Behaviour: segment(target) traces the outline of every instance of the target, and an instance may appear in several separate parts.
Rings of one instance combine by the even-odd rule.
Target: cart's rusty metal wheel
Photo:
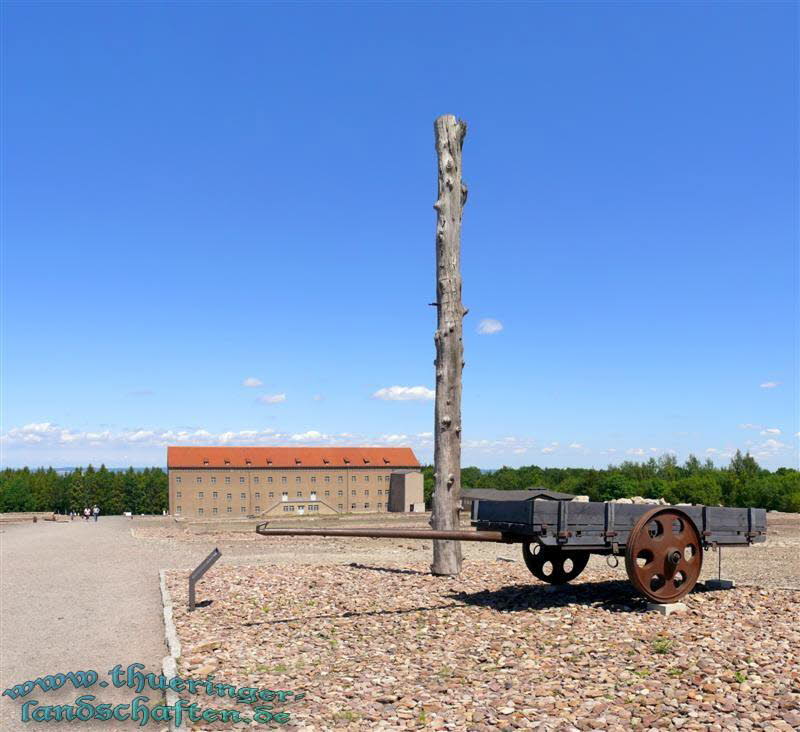
[[[692,519],[682,510],[672,507],[651,509],[642,515],[631,530],[626,547],[626,566],[628,577],[638,592],[654,603],[675,603],[692,591],[700,575],[702,564],[702,543],[700,534]]]
[[[589,559],[589,552],[579,551],[564,551],[558,548],[545,546],[537,543],[531,549],[531,544],[526,542],[522,544],[524,561],[532,574],[542,581],[556,585],[564,584],[576,578],[585,568]]]

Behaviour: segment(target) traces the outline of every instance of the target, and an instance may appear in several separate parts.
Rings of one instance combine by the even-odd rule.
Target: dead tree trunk
[[[466,123],[449,114],[435,120],[435,136],[438,159],[438,197],[434,207],[437,212],[436,244],[437,326],[434,336],[436,348],[436,375],[434,445],[435,487],[430,525],[436,530],[457,529],[460,492],[461,435],[461,404],[463,357],[462,320],[467,311],[463,307],[461,299],[462,283],[460,267],[460,236],[463,206],[467,198],[467,187],[462,181],[462,147],[467,128]],[[459,575],[462,563],[461,546],[458,541],[434,540],[431,572],[436,575]]]

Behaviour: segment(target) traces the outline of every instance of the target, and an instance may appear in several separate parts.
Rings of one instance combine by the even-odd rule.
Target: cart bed
[[[516,541],[537,541],[546,546],[559,546],[565,549],[593,550],[598,552],[624,546],[635,523],[644,513],[659,506],[652,504],[623,504],[608,502],[580,502],[540,499],[516,500],[476,500],[472,504],[472,524],[480,531],[499,531]],[[695,523],[706,546],[743,546],[766,541],[766,510],[757,508],[730,508],[693,505],[680,507]]]

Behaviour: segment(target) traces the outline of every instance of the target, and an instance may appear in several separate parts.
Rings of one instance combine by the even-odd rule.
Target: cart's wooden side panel
[[[566,549],[589,549],[597,551],[609,551],[624,546],[633,527],[640,517],[655,506],[648,504],[628,504],[542,500],[503,501],[491,500],[475,500],[472,507],[472,522],[478,530],[499,531],[519,537],[520,541],[536,540],[547,546],[560,546]],[[692,506],[680,506],[681,510],[689,516],[698,528],[705,543],[730,546],[766,541],[766,513],[765,509]]]

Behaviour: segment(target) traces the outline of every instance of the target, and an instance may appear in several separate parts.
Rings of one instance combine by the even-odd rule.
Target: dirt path
[[[27,680],[59,672],[96,670],[102,681],[116,664],[143,663],[147,672],[160,673],[161,661],[166,654],[158,574],[160,567],[191,567],[202,558],[203,547],[169,548],[143,544],[131,537],[132,520],[120,517],[101,517],[99,521],[58,523],[44,522],[0,526],[0,691]],[[64,688],[46,693],[36,689],[20,700],[0,696],[0,730],[67,728],[70,722],[21,723],[21,704],[33,698],[43,705],[72,703],[81,694],[96,694],[97,702],[128,703],[136,694],[131,688],[100,687],[100,683],[89,689]],[[93,722],[80,725],[82,729],[136,729],[133,722]],[[151,704],[159,704],[159,692],[150,691]],[[167,725],[151,722],[146,728],[157,730]]]

